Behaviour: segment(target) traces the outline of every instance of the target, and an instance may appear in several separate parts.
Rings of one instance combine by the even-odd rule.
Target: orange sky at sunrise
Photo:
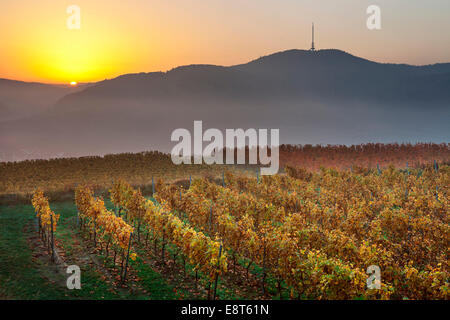
[[[369,31],[366,27],[366,8],[373,2],[361,0],[333,1],[255,0],[199,0],[195,1],[179,0],[164,1],[140,0],[119,1],[115,0],[74,0],[70,1],[52,0],[0,0],[0,78],[57,83],[97,81],[127,73],[138,72],[164,71],[180,65],[199,63],[226,65],[244,63],[263,55],[294,48],[308,49],[310,45],[310,28],[312,20],[317,24],[317,48],[337,48],[365,58],[382,62],[425,64],[450,61],[450,41],[444,41],[442,30],[450,30],[450,0],[437,0],[432,3],[418,0],[378,1],[382,11],[383,29],[378,31]],[[66,7],[76,3],[81,9],[81,30],[69,30],[66,25],[67,18]]]

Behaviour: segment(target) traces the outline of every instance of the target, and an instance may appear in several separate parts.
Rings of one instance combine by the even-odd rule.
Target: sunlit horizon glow
[[[90,82],[111,78],[127,73],[165,71],[181,65],[200,64],[232,65],[248,62],[261,56],[289,49],[308,49],[310,45],[310,27],[313,20],[316,26],[316,45],[318,49],[336,48],[373,61],[422,65],[450,61],[450,42],[447,35],[441,30],[450,30],[450,2],[446,0],[436,0],[432,3],[418,0],[380,0],[376,2],[382,9],[382,31],[370,31],[365,27],[366,9],[373,2],[361,0],[350,0],[337,4],[335,0],[276,1],[264,0],[256,1],[244,0],[240,1],[198,0],[193,3],[183,0],[160,1],[79,0],[73,1],[42,0],[33,2],[22,0],[2,0],[0,7],[0,78],[51,83]],[[69,30],[66,26],[67,15],[66,9],[71,3],[81,7],[81,30]]]

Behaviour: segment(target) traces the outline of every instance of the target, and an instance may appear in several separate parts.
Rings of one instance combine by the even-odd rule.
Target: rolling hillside
[[[449,142],[450,64],[439,64],[428,66],[415,66],[378,63],[366,60],[338,50],[323,50],[315,52],[299,50],[290,50],[263,57],[245,64],[227,67],[208,65],[194,65],[179,67],[167,72],[129,74],[96,83],[81,91],[64,95],[50,107],[29,118],[0,123],[0,150],[6,160],[13,154],[19,159],[36,157],[41,158],[58,155],[73,156],[152,150],[171,151],[170,133],[180,127],[192,129],[194,120],[203,120],[204,128],[279,128],[281,143],[303,144],[307,143],[352,144],[371,142]]]

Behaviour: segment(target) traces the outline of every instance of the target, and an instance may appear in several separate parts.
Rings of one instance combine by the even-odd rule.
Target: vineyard
[[[149,298],[156,285],[149,285],[148,274],[162,275],[160,288],[170,287],[171,294],[162,298],[234,299],[449,299],[449,251],[450,245],[449,204],[450,166],[435,162],[421,167],[399,169],[394,166],[367,168],[353,166],[345,170],[325,168],[315,171],[287,166],[286,173],[273,176],[250,175],[224,171],[218,180],[213,177],[193,178],[188,185],[173,184],[161,179],[153,181],[151,196],[144,196],[140,190],[121,178],[113,180],[106,196],[96,195],[90,184],[79,184],[74,192],[73,217],[64,221],[52,210],[42,190],[35,190],[32,201],[40,241],[53,262],[55,254],[70,264],[72,245],[68,246],[60,229],[65,228],[76,239],[80,251],[89,251],[99,262],[96,267],[103,280],[107,274],[110,291],[132,298]],[[369,268],[379,268],[380,278],[368,285]]]
[[[107,190],[112,186],[112,180],[124,179],[134,186],[139,187],[144,194],[151,194],[151,180],[160,178],[172,182],[191,178],[212,177],[220,178],[224,170],[232,171],[240,175],[250,173],[253,177],[256,168],[251,166],[201,165],[174,165],[171,160],[170,155],[155,151],[134,154],[130,153],[100,156],[93,156],[77,158],[61,158],[46,160],[30,160],[18,162],[0,162],[0,203],[29,203],[29,199],[36,188],[40,188],[51,198],[57,200],[72,199],[76,186],[80,184],[89,184],[96,192],[103,191],[107,194]],[[287,165],[295,166],[299,165],[311,171],[318,171],[322,167],[346,170],[355,165],[371,168],[375,168],[378,164],[381,168],[385,168],[392,164],[403,169],[408,161],[411,167],[421,167],[434,161],[450,164],[450,149],[448,144],[433,144],[419,143],[417,144],[369,144],[349,146],[311,146],[281,145],[280,150],[280,170]]]
[[[312,173],[303,169],[287,168],[289,176],[264,177],[261,181],[227,174],[222,186],[203,180],[196,180],[186,193],[173,186],[159,186],[156,198],[167,201],[173,210],[187,213],[187,219],[197,227],[221,239],[230,252],[235,266],[237,257],[246,258],[249,267],[254,263],[263,267],[262,289],[267,275],[276,278],[280,295],[283,287],[289,289],[291,298],[335,299],[370,298],[448,299],[449,282],[448,262],[450,231],[448,216],[449,208],[448,194],[449,178],[449,167],[421,170],[395,170],[392,166],[386,171],[361,169],[357,172],[340,172],[325,168],[319,173]],[[372,265],[378,265],[382,271],[381,289],[377,290],[367,289],[365,270]]]
[[[112,185],[114,179],[123,179],[129,182],[134,186],[139,186],[144,191],[150,188],[152,179],[163,178],[167,181],[174,181],[191,177],[218,176],[225,170],[232,170],[238,172],[245,172],[246,166],[240,168],[221,165],[176,165],[172,163],[170,155],[155,151],[132,154],[128,153],[113,155],[83,157],[79,158],[61,158],[46,160],[29,160],[18,162],[0,162],[0,203],[11,203],[18,199],[27,199],[23,203],[28,201],[36,188],[40,188],[54,199],[72,198],[77,185],[82,184],[88,184],[96,191],[107,191]]]

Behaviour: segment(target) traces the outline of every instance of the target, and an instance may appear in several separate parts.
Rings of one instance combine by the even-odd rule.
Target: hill
[[[43,158],[61,154],[71,156],[127,152],[155,149],[167,152],[171,149],[170,133],[177,128],[192,129],[194,120],[203,120],[204,128],[279,128],[281,143],[303,144],[307,143],[352,144],[371,142],[413,142],[420,141],[449,142],[450,64],[439,64],[428,66],[417,66],[377,63],[337,50],[322,50],[315,52],[300,50],[289,50],[260,58],[245,64],[227,67],[208,65],[192,65],[179,67],[166,72],[129,74],[96,83],[80,91],[63,96],[50,108],[30,118],[0,124],[0,149],[4,155],[20,154],[22,149],[33,152],[35,157]]]
[[[31,82],[15,81],[17,80],[0,79],[0,122],[8,121],[39,114],[56,103],[60,99],[69,93],[73,93],[81,90],[87,86],[85,85],[80,85],[75,87],[60,85],[46,84]]]

